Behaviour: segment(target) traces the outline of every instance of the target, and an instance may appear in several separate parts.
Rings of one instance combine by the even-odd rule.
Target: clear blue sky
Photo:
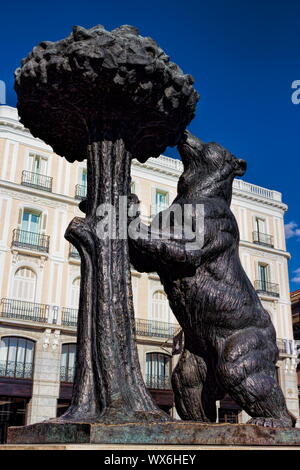
[[[26,2],[17,0],[1,4],[0,49],[1,47],[0,78],[7,83],[7,104],[15,106],[16,98],[13,88],[13,73],[22,58],[41,40],[58,40],[69,34],[74,23],[90,28],[96,24],[103,24],[107,30],[123,24],[131,24],[138,27],[142,35],[152,36],[172,59],[195,78],[195,86],[201,96],[197,110],[197,115],[188,128],[205,141],[218,141],[238,156],[247,159],[248,169],[244,180],[279,191],[290,208],[284,219],[289,226],[288,248],[293,257],[289,264],[290,278],[299,278],[290,284],[292,289],[300,288],[300,249],[299,177],[300,173],[299,152],[300,144],[299,139],[300,105],[294,105],[291,100],[291,85],[294,80],[300,80],[300,56],[299,32],[300,2],[296,0],[179,0],[152,0],[148,2],[135,0],[79,1],[75,0],[31,1]],[[175,156],[176,150],[168,149],[165,154]]]

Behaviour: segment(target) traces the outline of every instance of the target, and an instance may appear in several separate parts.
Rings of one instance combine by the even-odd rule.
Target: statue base
[[[146,444],[183,445],[238,445],[243,446],[247,445],[272,446],[300,446],[300,429],[294,428],[271,428],[248,424],[210,424],[188,421],[168,422],[111,424],[74,422],[45,422],[19,427],[9,427],[8,432],[8,444],[120,444]]]

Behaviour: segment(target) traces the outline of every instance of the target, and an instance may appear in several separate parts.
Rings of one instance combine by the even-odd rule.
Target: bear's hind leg
[[[250,328],[235,333],[226,340],[225,347],[218,368],[218,377],[223,387],[229,394],[252,418],[248,423],[269,427],[290,427],[294,425],[293,419],[287,409],[284,396],[275,378],[275,364],[277,353],[276,342],[267,339],[266,334],[254,328]]]
[[[172,374],[172,387],[174,392],[174,396],[176,409],[182,420],[190,420],[202,422],[216,422],[216,401],[214,394],[216,387],[211,390],[207,390],[209,376],[208,378],[207,364],[203,358],[190,352],[186,347],[181,355],[179,361]]]

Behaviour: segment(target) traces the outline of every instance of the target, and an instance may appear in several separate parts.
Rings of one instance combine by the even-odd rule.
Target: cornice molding
[[[239,244],[241,248],[242,247],[248,248],[251,250],[251,254],[255,254],[259,256],[264,256],[273,255],[275,260],[277,256],[282,256],[286,258],[287,259],[291,259],[291,256],[289,252],[278,249],[273,248],[262,245],[255,244],[244,240],[240,240]]]
[[[0,194],[8,195],[15,198],[24,200],[45,205],[49,207],[56,208],[60,208],[67,209],[68,205],[78,207],[78,201],[74,198],[67,196],[59,194],[36,189],[32,188],[19,184],[3,180],[0,180]]]

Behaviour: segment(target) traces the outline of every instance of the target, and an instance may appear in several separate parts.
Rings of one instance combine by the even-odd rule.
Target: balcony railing
[[[263,293],[271,296],[278,297],[279,297],[279,285],[261,280],[255,280],[254,283],[254,287],[258,293]]]
[[[13,232],[12,246],[21,248],[25,248],[36,251],[43,252],[49,252],[49,243],[50,237],[47,235],[27,231],[19,229],[14,229]]]
[[[33,365],[32,363],[28,363],[12,361],[0,361],[0,376],[3,377],[19,378],[28,379],[32,379],[33,373]]]
[[[82,200],[86,198],[87,186],[85,185],[77,184],[75,187],[75,199],[77,199]]]
[[[69,383],[73,383],[74,382],[75,368],[74,366],[72,367],[61,366],[60,369],[60,381]]]
[[[257,196],[275,200],[281,202],[282,198],[282,194],[277,191],[267,189],[247,182],[240,179],[234,179],[233,184],[233,189],[236,190],[240,190],[244,192],[251,193]]]
[[[80,255],[77,249],[71,244],[70,243],[69,252],[69,257],[77,259],[80,259]]]
[[[0,317],[19,319],[23,320],[39,322],[43,323],[48,322],[49,314],[49,305],[30,302],[26,301],[4,298],[2,297],[0,307]]]
[[[77,327],[78,311],[77,309],[69,308],[62,308],[62,311],[61,324],[66,326],[70,326]]]
[[[155,389],[166,390],[170,390],[172,389],[171,385],[170,378],[169,376],[154,376],[146,375],[146,385],[148,388]]]
[[[136,334],[142,336],[152,336],[166,338],[173,338],[179,328],[179,325],[166,322],[154,321],[150,320],[136,319]]]
[[[48,176],[37,173],[31,172],[24,170],[22,174],[21,184],[27,186],[46,191],[51,192],[52,192],[52,184],[53,178]]]
[[[253,242],[261,245],[273,247],[274,245],[273,240],[273,236],[259,232],[255,231],[253,233]]]

